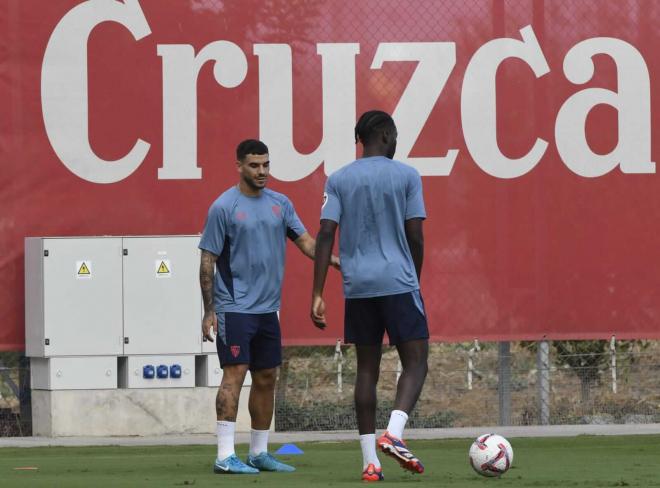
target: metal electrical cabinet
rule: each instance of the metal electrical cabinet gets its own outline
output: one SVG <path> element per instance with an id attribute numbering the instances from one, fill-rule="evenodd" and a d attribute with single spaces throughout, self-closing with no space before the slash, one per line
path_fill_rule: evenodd
<path id="1" fill-rule="evenodd" d="M 201 295 L 199 285 L 199 236 L 169 236 L 165 237 L 124 237 L 123 244 L 124 335 L 124 355 L 175 354 L 197 354 L 201 352 Z"/>
<path id="2" fill-rule="evenodd" d="M 217 354 L 196 356 L 196 386 L 207 387 L 216 387 L 220 385 L 223 373 Z"/>
<path id="3" fill-rule="evenodd" d="M 153 356 L 130 356 L 120 359 L 118 370 L 118 387 L 123 388 L 191 388 L 195 386 L 195 355 L 155 355 Z"/>
<path id="4" fill-rule="evenodd" d="M 217 353 L 217 347 L 216 342 L 207 341 L 203 341 L 202 344 L 202 353 Z M 217 340 L 217 338 L 213 340 Z"/>
<path id="5" fill-rule="evenodd" d="M 217 346 L 215 341 L 217 341 L 217 337 L 215 337 L 213 342 L 207 340 L 202 337 L 201 350 L 202 353 L 217 353 Z M 202 319 L 204 316 L 204 311 L 203 300 L 199 299 L 202 304 L 201 313 Z M 200 323 L 200 330 L 201 328 L 201 321 Z M 201 290 L 200 293 L 201 296 Z"/>
<path id="6" fill-rule="evenodd" d="M 118 380 L 117 369 L 117 358 L 113 356 L 98 356 L 94 357 L 70 357 L 30 358 L 31 386 L 33 390 L 80 390 L 103 389 L 116 389 Z"/>
<path id="7" fill-rule="evenodd" d="M 25 244 L 26 356 L 33 357 L 75 356 L 110 356 L 123 354 L 122 316 L 122 238 L 96 238 L 27 238 Z"/>
<path id="8" fill-rule="evenodd" d="M 195 370 L 196 372 L 195 385 L 201 387 L 216 387 L 220 385 L 223 375 L 223 371 L 220 365 L 217 354 L 210 354 L 208 355 L 195 356 L 196 366 Z M 251 375 L 250 371 L 248 371 L 243 383 L 243 387 L 248 387 L 252 385 Z"/>

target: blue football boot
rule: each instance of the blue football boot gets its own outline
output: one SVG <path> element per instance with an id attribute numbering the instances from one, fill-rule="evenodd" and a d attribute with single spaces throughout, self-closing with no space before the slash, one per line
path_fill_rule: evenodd
<path id="1" fill-rule="evenodd" d="M 247 463 L 248 465 L 261 471 L 282 472 L 291 472 L 296 471 L 294 467 L 281 462 L 278 460 L 268 452 L 263 452 L 256 456 L 248 455 Z"/>
<path id="2" fill-rule="evenodd" d="M 217 474 L 258 474 L 259 470 L 244 464 L 234 453 L 223 460 L 216 459 L 213 470 Z"/>

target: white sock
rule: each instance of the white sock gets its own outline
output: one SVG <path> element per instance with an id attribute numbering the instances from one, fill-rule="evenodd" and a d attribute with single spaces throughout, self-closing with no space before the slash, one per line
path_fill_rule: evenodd
<path id="1" fill-rule="evenodd" d="M 387 429 L 390 434 L 400 439 L 403 437 L 403 431 L 405 427 L 406 423 L 408 419 L 408 415 L 404 411 L 398 410 L 392 410 L 391 415 Z"/>
<path id="2" fill-rule="evenodd" d="M 235 439 L 235 422 L 225 421 L 217 421 L 216 431 L 217 435 L 218 449 L 217 457 L 219 460 L 223 460 L 235 453 L 234 441 Z"/>
<path id="3" fill-rule="evenodd" d="M 381 467 L 376 451 L 376 444 L 375 433 L 369 434 L 360 435 L 360 442 L 363 458 L 363 470 L 366 469 L 369 464 L 373 464 L 377 468 Z"/>
<path id="4" fill-rule="evenodd" d="M 251 438 L 249 452 L 250 455 L 255 456 L 267 451 L 268 438 L 269 434 L 269 430 L 259 430 L 251 429 Z"/>

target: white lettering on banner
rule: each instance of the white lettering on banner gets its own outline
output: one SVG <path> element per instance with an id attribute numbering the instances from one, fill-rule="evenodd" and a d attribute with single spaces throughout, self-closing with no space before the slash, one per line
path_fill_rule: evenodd
<path id="1" fill-rule="evenodd" d="M 558 153 L 568 168 L 584 177 L 602 176 L 618 166 L 623 173 L 655 173 L 655 163 L 651 161 L 651 128 L 650 83 L 647 64 L 636 48 L 620 39 L 596 38 L 580 42 L 566 54 L 563 70 L 569 81 L 577 85 L 589 82 L 594 75 L 593 55 L 605 54 L 611 57 L 617 67 L 617 91 L 587 87 L 567 98 L 556 118 L 555 135 Z M 44 53 L 41 83 L 42 112 L 47 135 L 56 155 L 72 173 L 90 182 L 107 184 L 121 181 L 133 173 L 145 159 L 151 145 L 139 138 L 129 153 L 111 164 L 95 155 L 90 145 L 88 121 L 87 48 L 90 31 L 103 22 L 116 22 L 128 29 L 137 41 L 152 33 L 138 1 L 89 0 L 72 8 L 55 27 Z M 356 80 L 355 59 L 361 50 L 358 43 L 318 43 L 322 72 L 322 138 L 315 150 L 303 155 L 294 148 L 292 52 L 288 44 L 254 44 L 253 52 L 259 59 L 259 137 L 268 142 L 272 159 L 279 162 L 271 169 L 273 176 L 284 181 L 297 181 L 312 173 L 323 163 L 327 175 L 356 158 L 353 131 L 356 118 Z M 157 44 L 157 53 L 162 59 L 163 107 L 163 161 L 157 179 L 201 179 L 202 172 L 197 159 L 197 79 L 204 63 L 214 61 L 214 77 L 221 86 L 232 89 L 243 82 L 248 71 L 245 53 L 233 42 L 218 40 L 207 45 L 196 55 L 191 44 Z M 529 152 L 516 160 L 503 155 L 497 141 L 496 72 L 504 60 L 516 57 L 529 65 L 537 79 L 551 71 L 531 26 L 520 29 L 521 40 L 507 38 L 491 40 L 478 49 L 468 63 L 460 93 L 462 127 L 468 151 L 480 169 L 497 178 L 515 178 L 530 172 L 544 155 L 549 143 L 538 137 Z M 398 155 L 425 175 L 445 176 L 451 173 L 459 150 L 446 148 L 446 156 L 415 158 L 409 155 L 456 64 L 456 45 L 450 42 L 379 43 L 370 69 L 381 69 L 384 62 L 419 62 L 392 114 L 399 129 Z M 604 155 L 594 153 L 588 145 L 585 127 L 589 112 L 600 103 L 617 109 L 619 138 L 615 149 Z"/>
<path id="2" fill-rule="evenodd" d="M 221 86 L 228 88 L 236 87 L 245 79 L 247 72 L 247 60 L 244 53 L 236 44 L 226 41 L 216 41 L 206 46 L 195 56 L 193 47 L 189 45 L 158 45 L 157 52 L 163 59 L 163 165 L 158 172 L 158 179 L 200 179 L 202 174 L 197 161 L 197 79 L 202 66 L 208 61 L 215 61 L 213 72 L 216 80 Z"/>
<path id="3" fill-rule="evenodd" d="M 502 154 L 497 140 L 496 93 L 496 77 L 497 69 L 504 60 L 511 58 L 517 58 L 526 62 L 532 69 L 537 78 L 551 71 L 531 27 L 527 26 L 520 31 L 523 40 L 507 39 L 496 39 L 488 42 L 477 50 L 468 64 L 464 78 L 461 99 L 461 111 L 463 131 L 468 150 L 477 165 L 488 174 L 501 178 L 514 178 L 526 174 L 540 161 L 548 145 L 546 141 L 537 138 L 532 148 L 525 156 L 514 160 Z"/>
<path id="4" fill-rule="evenodd" d="M 380 69 L 385 61 L 419 61 L 417 66 L 392 115 L 398 129 L 397 154 L 409 164 L 418 169 L 421 175 L 430 176 L 445 176 L 450 174 L 458 154 L 458 149 L 450 149 L 444 157 L 413 158 L 409 156 L 412 149 L 443 89 L 456 63 L 456 52 L 455 43 L 425 42 L 416 43 L 380 43 L 370 69 Z"/>
<path id="5" fill-rule="evenodd" d="M 586 177 L 600 177 L 620 165 L 622 173 L 655 173 L 655 163 L 651 161 L 651 121 L 649 73 L 643 57 L 635 47 L 621 40 L 612 38 L 594 38 L 579 43 L 568 52 L 564 60 L 564 72 L 569 81 L 575 84 L 584 84 L 591 80 L 594 74 L 593 55 L 606 54 L 611 57 L 617 68 L 617 92 L 601 88 L 587 88 L 569 97 L 558 112 L 555 129 L 555 137 L 558 151 L 565 164 L 577 174 Z M 610 105 L 618 111 L 618 143 L 615 149 L 608 154 L 601 155 L 593 152 L 588 145 L 585 130 L 588 113 L 598 104 Z"/>
<path id="6" fill-rule="evenodd" d="M 356 118 L 355 56 L 359 53 L 359 44 L 338 44 L 317 44 L 317 52 L 322 57 L 322 113 L 323 131 L 322 140 L 314 152 L 301 155 L 295 148 L 293 142 L 293 92 L 291 47 L 286 44 L 254 44 L 254 52 L 259 58 L 259 116 L 260 138 L 268 142 L 270 159 L 286 163 L 271 166 L 271 173 L 280 180 L 291 181 L 302 179 L 311 173 L 323 162 L 327 175 L 356 158 L 353 129 Z"/>
<path id="7" fill-rule="evenodd" d="M 150 34 L 151 30 L 137 0 L 127 0 L 123 3 L 103 0 L 90 0 L 71 9 L 56 26 L 47 45 L 42 65 L 41 88 L 42 112 L 47 135 L 55 152 L 64 165 L 72 172 L 81 178 L 94 183 L 113 183 L 124 179 L 134 172 L 144 160 L 151 146 L 140 138 L 127 155 L 111 164 L 97 156 L 90 147 L 88 120 L 88 76 L 87 49 L 89 35 L 93 28 L 103 22 L 116 22 L 126 27 L 137 41 Z"/>

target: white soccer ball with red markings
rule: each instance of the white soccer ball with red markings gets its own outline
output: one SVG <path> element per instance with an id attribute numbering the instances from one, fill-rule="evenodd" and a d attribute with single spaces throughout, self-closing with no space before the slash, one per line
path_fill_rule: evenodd
<path id="1" fill-rule="evenodd" d="M 478 474 L 488 477 L 496 477 L 501 476 L 508 471 L 513 461 L 513 451 L 509 442 L 502 436 L 495 434 L 485 434 L 478 437 L 473 443 L 469 451 L 469 458 L 471 466 Z"/>

